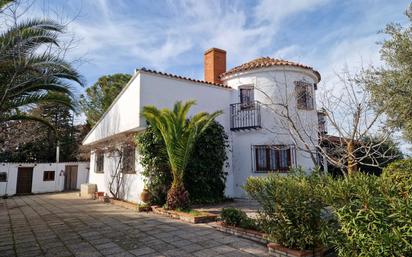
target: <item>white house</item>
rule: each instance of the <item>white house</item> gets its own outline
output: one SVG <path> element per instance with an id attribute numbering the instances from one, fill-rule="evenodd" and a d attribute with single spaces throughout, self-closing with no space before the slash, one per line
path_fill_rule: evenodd
<path id="1" fill-rule="evenodd" d="M 146 122 L 141 114 L 144 106 L 153 105 L 159 108 L 171 108 L 176 101 L 197 100 L 197 105 L 191 109 L 191 114 L 201 111 L 211 112 L 223 109 L 223 114 L 216 119 L 224 126 L 229 139 L 226 191 L 228 197 L 241 197 L 245 195 L 241 187 L 248 176 L 263 176 L 272 171 L 287 173 L 290 167 L 301 166 L 309 171 L 315 164 L 312 157 L 316 154 L 313 142 L 318 141 L 318 118 L 316 108 L 315 91 L 321 75 L 311 67 L 288 61 L 265 57 L 256 59 L 226 71 L 226 51 L 214 48 L 206 51 L 204 55 L 204 64 L 205 80 L 203 81 L 142 68 L 137 70 L 132 78 L 100 120 L 85 138 L 82 144 L 92 146 L 89 182 L 97 184 L 99 191 L 108 192 L 111 177 L 119 162 L 119 156 L 110 152 L 110 145 L 120 146 L 134 134 L 145 130 Z M 141 174 L 142 168 L 139 162 L 139 150 L 129 146 L 123 148 L 123 165 L 127 166 L 129 171 L 122 174 L 125 184 L 123 188 L 123 197 L 130 201 L 139 201 L 139 195 L 144 186 L 144 178 Z"/>
<path id="2" fill-rule="evenodd" d="M 89 162 L 63 162 L 61 163 L 0 163 L 0 196 L 5 195 L 25 194 L 36 193 L 59 192 L 59 191 L 80 189 L 80 185 L 83 183 L 87 183 L 89 174 Z"/>

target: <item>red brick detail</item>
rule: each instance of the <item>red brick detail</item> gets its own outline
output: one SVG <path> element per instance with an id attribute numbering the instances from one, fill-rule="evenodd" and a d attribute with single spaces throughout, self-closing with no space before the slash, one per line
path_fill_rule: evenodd
<path id="1" fill-rule="evenodd" d="M 137 69 L 137 71 L 142 72 L 144 72 L 158 75 L 172 78 L 176 79 L 185 80 L 198 83 L 225 88 L 226 88 L 230 89 L 231 87 L 221 84 L 217 83 L 213 83 L 208 81 L 199 80 L 182 76 L 169 73 L 153 70 L 145 68 L 139 68 L 141 69 Z"/>
<path id="2" fill-rule="evenodd" d="M 284 256 L 297 257 L 323 257 L 327 249 L 323 248 L 317 248 L 313 250 L 298 250 L 287 248 L 279 244 L 275 243 L 268 243 L 267 246 L 271 255 L 282 257 Z"/>
<path id="3" fill-rule="evenodd" d="M 319 82 L 321 80 L 321 76 L 319 72 L 313 69 L 312 67 L 298 63 L 280 59 L 276 59 L 268 57 L 261 57 L 251 61 L 235 67 L 224 73 L 220 75 L 221 78 L 234 74 L 241 72 L 259 69 L 271 67 L 276 66 L 289 66 L 301 68 L 311 71 L 317 78 Z"/>
<path id="4" fill-rule="evenodd" d="M 226 72 L 226 51 L 216 48 L 211 48 L 204 53 L 204 80 L 208 82 L 213 83 L 222 84 L 222 81 L 220 79 L 220 75 Z"/>
<path id="5" fill-rule="evenodd" d="M 227 225 L 222 222 L 216 222 L 210 225 L 219 231 L 229 234 L 237 236 L 243 238 L 248 239 L 261 244 L 265 245 L 268 243 L 267 236 L 267 235 L 261 232 L 253 230 L 240 228 L 239 227 L 231 226 Z"/>

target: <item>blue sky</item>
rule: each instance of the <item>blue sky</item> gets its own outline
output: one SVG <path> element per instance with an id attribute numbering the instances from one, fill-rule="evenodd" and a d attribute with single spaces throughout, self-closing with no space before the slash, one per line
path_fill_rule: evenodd
<path id="1" fill-rule="evenodd" d="M 145 67 L 203 80 L 203 52 L 212 46 L 227 50 L 228 69 L 261 56 L 267 56 L 295 61 L 312 66 L 321 73 L 322 79 L 318 92 L 329 89 L 337 91 L 338 80 L 336 74 L 346 68 L 355 73 L 363 66 L 374 65 L 381 65 L 378 42 L 384 40 L 384 35 L 379 33 L 388 23 L 395 22 L 406 25 L 408 19 L 403 14 L 410 2 L 405 0 L 220 0 L 75 0 L 21 0 L 27 4 L 33 3 L 25 16 L 45 16 L 57 19 L 68 24 L 65 40 L 73 42 L 66 58 L 75 62 L 87 82 L 87 86 L 91 85 L 102 75 L 117 73 L 132 73 L 136 68 Z M 79 116 L 76 122 L 84 122 L 84 116 Z M 78 94 L 82 93 L 84 89 L 78 88 Z"/>
<path id="2" fill-rule="evenodd" d="M 375 43 L 382 40 L 383 35 L 376 33 L 390 22 L 406 23 L 406 19 L 403 13 L 409 3 L 408 1 L 366 0 L 362 1 L 302 0 L 221 1 L 203 0 L 178 1 L 167 0 L 163 1 L 101 0 L 36 0 L 31 10 L 38 15 L 56 16 L 63 21 L 69 21 L 68 31 L 75 39 L 74 47 L 68 54 L 68 58 L 75 60 L 82 59 L 79 69 L 87 80 L 88 85 L 93 84 L 99 76 L 119 72 L 132 73 L 135 68 L 144 67 L 165 71 L 199 79 L 203 79 L 203 51 L 211 47 L 217 47 L 227 50 L 228 68 L 260 56 L 269 56 L 297 61 L 315 67 L 322 75 L 324 84 L 333 83 L 334 75 L 346 65 L 356 71 L 360 65 L 379 64 L 379 46 Z"/>

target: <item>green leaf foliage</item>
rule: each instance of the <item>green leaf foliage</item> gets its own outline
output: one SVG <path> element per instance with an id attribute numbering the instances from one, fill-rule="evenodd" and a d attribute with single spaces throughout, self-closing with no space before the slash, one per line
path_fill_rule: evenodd
<path id="1" fill-rule="evenodd" d="M 260 230 L 259 226 L 255 220 L 249 217 L 248 217 L 246 213 L 240 209 L 230 207 L 228 208 L 223 208 L 221 214 L 221 218 L 224 224 L 231 226 L 234 226 L 246 229 L 256 230 Z"/>
<path id="2" fill-rule="evenodd" d="M 324 191 L 324 201 L 331 206 L 339 226 L 338 232 L 330 241 L 340 256 L 411 256 L 412 250 L 412 181 L 412 169 L 411 160 L 402 160 L 388 165 L 380 177 L 360 173 L 346 178 L 334 180 L 330 179 Z"/>
<path id="3" fill-rule="evenodd" d="M 412 57 L 412 12 L 411 5 L 406 12 L 409 21 L 404 28 L 400 24 L 392 23 L 387 25 L 383 32 L 389 37 L 383 41 L 380 53 L 382 59 L 386 65 L 382 67 L 374 67 L 364 70 L 359 76 L 358 80 L 366 84 L 371 93 L 377 110 L 385 112 L 388 117 L 388 125 L 399 128 L 403 130 L 406 139 L 412 141 Z"/>
<path id="4" fill-rule="evenodd" d="M 132 76 L 128 74 L 120 74 L 107 75 L 100 77 L 96 83 L 86 89 L 86 94 L 80 96 L 80 104 L 82 111 L 86 114 L 87 122 L 90 126 L 94 126 L 96 123 L 107 110 L 110 106 L 114 100 L 130 80 Z"/>
<path id="5" fill-rule="evenodd" d="M 227 159 L 226 152 L 226 148 L 228 144 L 226 135 L 223 126 L 214 120 L 210 125 L 199 137 L 196 142 L 184 176 L 184 184 L 189 193 L 191 202 L 194 203 L 210 203 L 222 201 L 224 198 L 225 183 L 226 175 L 224 171 L 224 164 Z M 163 205 L 166 200 L 167 191 L 171 187 L 172 177 L 163 140 L 161 136 L 155 132 L 153 127 L 149 124 L 146 130 L 137 136 L 136 140 L 141 158 L 141 163 L 144 168 L 145 183 L 152 195 L 152 204 L 156 204 Z"/>
<path id="6" fill-rule="evenodd" d="M 310 250 L 322 245 L 322 241 L 325 241 L 325 231 L 331 226 L 328 219 L 321 216 L 322 211 L 325 206 L 319 193 L 322 188 L 322 177 L 316 171 L 309 176 L 305 175 L 302 170 L 296 170 L 286 177 L 280 174 L 271 174 L 266 177 L 249 177 L 244 187 L 247 193 L 261 205 L 261 211 L 259 215 L 259 222 L 264 230 L 268 235 L 270 240 L 292 249 Z"/>
<path id="7" fill-rule="evenodd" d="M 192 157 L 192 153 L 196 142 L 199 137 L 222 112 L 218 111 L 210 114 L 203 112 L 199 112 L 188 119 L 188 114 L 192 106 L 195 105 L 195 101 L 190 101 L 183 103 L 179 101 L 174 104 L 173 110 L 165 109 L 160 110 L 153 106 L 145 106 L 143 109 L 143 115 L 146 119 L 154 128 L 156 133 L 160 135 L 163 140 L 172 176 L 172 185 L 168 192 L 166 204 L 168 208 L 173 209 L 179 208 L 184 209 L 189 207 L 188 195 L 184 186 L 184 175 L 189 162 Z"/>
<path id="8" fill-rule="evenodd" d="M 59 39 L 64 32 L 64 26 L 55 21 L 47 19 L 29 19 L 9 26 L 3 27 L 0 33 L 0 124 L 10 121 L 23 120 L 30 120 L 50 125 L 47 121 L 38 116 L 34 116 L 29 111 L 34 107 L 44 104 L 57 104 L 65 106 L 76 111 L 76 102 L 73 92 L 72 84 L 76 84 L 83 85 L 83 78 L 73 66 L 72 64 L 61 58 L 59 52 L 64 51 L 59 45 Z M 4 8 L 9 4 L 14 4 L 13 1 L 0 1 L 0 15 L 7 15 Z"/>

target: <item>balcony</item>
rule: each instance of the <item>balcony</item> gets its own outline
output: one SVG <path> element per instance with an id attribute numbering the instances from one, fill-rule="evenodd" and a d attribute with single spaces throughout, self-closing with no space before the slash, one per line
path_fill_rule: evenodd
<path id="1" fill-rule="evenodd" d="M 230 104 L 231 130 L 239 130 L 256 129 L 261 128 L 261 116 L 260 109 L 261 105 L 259 101 L 255 101 L 248 103 L 240 103 Z"/>

